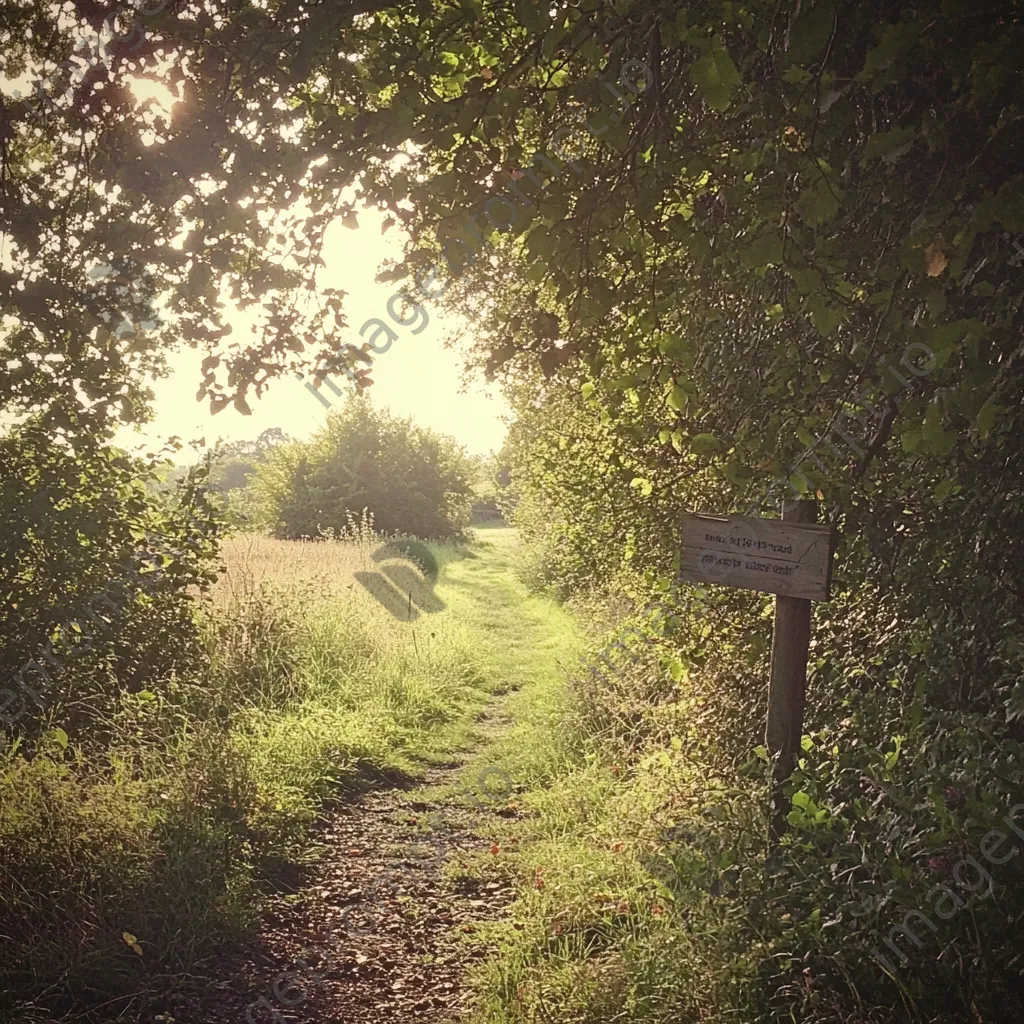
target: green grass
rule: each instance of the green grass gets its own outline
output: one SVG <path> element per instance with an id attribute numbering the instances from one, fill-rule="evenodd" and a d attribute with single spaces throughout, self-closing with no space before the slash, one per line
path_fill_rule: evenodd
<path id="1" fill-rule="evenodd" d="M 55 739 L 29 761 L 17 753 L 0 766 L 0 990 L 11 1005 L 32 999 L 56 1013 L 104 1005 L 108 1015 L 135 1013 L 147 988 L 159 990 L 255 921 L 266 886 L 285 867 L 314 857 L 312 824 L 347 789 L 417 780 L 437 763 L 465 762 L 439 796 L 480 789 L 481 772 L 499 767 L 513 782 L 480 831 L 479 852 L 447 865 L 449 873 L 502 878 L 518 893 L 510 915 L 472 934 L 491 954 L 473 976 L 478 1000 L 474 1024 L 717 1021 L 722 1008 L 743 1005 L 765 956 L 744 929 L 741 900 L 709 897 L 707 883 L 728 867 L 736 842 L 722 821 L 757 823 L 751 792 L 713 779 L 669 733 L 686 734 L 685 707 L 655 700 L 664 674 L 650 650 L 617 681 L 582 692 L 568 685 L 587 641 L 567 610 L 527 590 L 517 535 L 508 528 L 479 529 L 471 545 L 429 545 L 439 576 L 417 581 L 371 537 L 316 545 L 242 537 L 224 550 L 228 569 L 205 613 L 211 666 L 202 678 L 178 680 L 151 699 L 127 696 L 103 746 L 75 736 L 67 750 Z M 665 830 L 683 821 L 701 842 L 667 846 Z M 700 808 L 731 803 L 728 813 L 704 820 Z"/>
<path id="2" fill-rule="evenodd" d="M 66 749 L 56 740 L 29 759 L 15 751 L 0 767 L 0 987 L 8 1006 L 34 999 L 56 1012 L 106 1005 L 108 1013 L 125 1011 L 153 978 L 172 978 L 255 921 L 261 889 L 282 864 L 310 857 L 310 828 L 326 802 L 350 788 L 417 776 L 429 765 L 493 737 L 495 724 L 476 725 L 480 713 L 504 693 L 505 713 L 555 721 L 560 710 L 564 662 L 574 637 L 569 617 L 548 602 L 529 597 L 514 575 L 516 553 L 511 530 L 480 530 L 480 543 L 470 546 L 430 545 L 440 570 L 437 584 L 412 595 L 425 611 L 406 622 L 401 600 L 389 611 L 358 579 L 376 581 L 399 563 L 373 557 L 376 541 L 316 545 L 241 538 L 226 553 L 228 571 L 206 613 L 211 665 L 203 678 L 178 680 L 150 699 L 126 695 L 103 745 L 75 735 Z M 545 740 L 515 752 L 515 738 L 499 741 L 516 783 L 532 786 L 551 770 L 551 757 L 563 741 L 555 728 Z"/>
<path id="3" fill-rule="evenodd" d="M 563 741 L 557 728 L 563 712 L 568 674 L 583 644 L 570 613 L 548 599 L 530 594 L 515 572 L 520 555 L 516 531 L 503 527 L 477 530 L 479 560 L 451 565 L 445 587 L 454 615 L 464 632 L 466 642 L 474 646 L 479 670 L 485 678 L 499 680 L 500 691 L 510 694 L 500 705 L 500 731 L 490 730 L 487 745 L 468 766 L 467 772 L 477 771 L 485 763 L 500 763 L 520 786 L 534 786 L 558 769 Z M 546 737 L 542 736 L 545 725 L 551 727 Z"/>
<path id="4" fill-rule="evenodd" d="M 665 833 L 680 821 L 692 823 L 695 804 L 737 801 L 737 821 L 756 813 L 749 791 L 738 794 L 686 759 L 678 740 L 665 748 L 655 741 L 645 752 L 624 756 L 624 739 L 640 726 L 657 735 L 659 710 L 644 694 L 662 673 L 650 649 L 601 698 L 608 701 L 605 719 L 567 683 L 582 672 L 577 657 L 587 644 L 565 611 L 546 599 L 529 596 L 521 583 L 510 583 L 516 606 L 523 610 L 508 644 L 517 654 L 515 629 L 527 629 L 536 639 L 502 708 L 511 723 L 476 753 L 475 764 L 500 766 L 517 782 L 516 818 L 495 817 L 488 826 L 498 853 L 481 852 L 452 873 L 479 880 L 499 879 L 514 886 L 517 896 L 508 919 L 483 927 L 477 940 L 489 949 L 498 949 L 474 975 L 478 1004 L 472 1024 L 608 1024 L 613 1020 L 665 1024 L 677 1021 L 712 1021 L 729 1000 L 729 987 L 749 984 L 757 963 L 736 925 L 737 907 L 733 901 L 709 899 L 702 879 L 709 865 L 674 861 Z M 516 567 L 512 537 L 495 538 L 502 555 L 493 562 L 496 574 Z M 690 911 L 708 928 L 704 935 L 692 935 L 685 922 Z M 702 834 L 717 828 L 713 821 L 692 826 Z"/>

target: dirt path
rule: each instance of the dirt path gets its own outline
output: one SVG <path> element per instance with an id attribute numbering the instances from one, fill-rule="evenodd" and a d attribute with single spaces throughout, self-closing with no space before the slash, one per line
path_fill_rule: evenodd
<path id="1" fill-rule="evenodd" d="M 505 716 L 514 705 L 517 719 L 530 704 L 519 698 L 557 677 L 571 641 L 572 621 L 549 601 L 529 595 L 513 574 L 517 550 L 509 530 L 491 531 L 476 556 L 449 565 L 440 588 L 450 616 L 472 637 L 476 671 L 500 683 L 493 692 L 503 693 L 477 721 L 471 741 L 445 765 L 430 767 L 418 789 L 378 788 L 325 811 L 319 836 L 324 855 L 311 867 L 278 884 L 254 938 L 240 949 L 226 950 L 196 967 L 189 992 L 153 1009 L 143 1019 L 154 1024 L 439 1024 L 462 1019 L 471 1006 L 466 973 L 495 952 L 482 941 L 480 925 L 507 916 L 513 893 L 495 882 L 443 879 L 444 866 L 465 863 L 468 855 L 490 855 L 497 816 L 516 818 L 512 779 L 488 760 L 491 751 L 514 772 L 517 787 L 528 775 L 512 737 L 517 726 Z M 460 785 L 469 789 L 465 796 L 450 795 Z"/>
<path id="2" fill-rule="evenodd" d="M 479 810 L 464 795 L 430 800 L 431 788 L 454 786 L 464 760 L 429 770 L 424 789 L 371 791 L 331 811 L 318 839 L 327 848 L 317 864 L 273 893 L 256 937 L 242 948 L 225 952 L 200 965 L 193 992 L 152 1011 L 146 1019 L 178 1024 L 267 1024 L 272 1021 L 329 1024 L 436 1022 L 457 1019 L 468 1009 L 468 993 L 462 983 L 467 969 L 489 954 L 472 939 L 480 923 L 504 915 L 512 893 L 492 881 L 476 888 L 462 880 L 457 886 L 441 879 L 447 861 L 461 861 L 467 852 L 488 850 L 487 821 L 490 814 L 515 815 L 508 807 L 507 777 L 492 768 L 481 782 L 496 798 L 478 797 Z"/>

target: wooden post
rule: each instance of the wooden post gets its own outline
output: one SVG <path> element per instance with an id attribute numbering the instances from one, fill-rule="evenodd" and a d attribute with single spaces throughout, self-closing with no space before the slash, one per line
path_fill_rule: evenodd
<path id="1" fill-rule="evenodd" d="M 787 811 L 782 793 L 783 785 L 796 765 L 802 733 L 811 618 L 811 600 L 781 596 L 776 597 L 766 731 L 766 747 L 770 757 L 774 758 L 770 818 L 770 841 L 773 845 L 785 828 Z M 785 522 L 815 523 L 818 502 L 811 500 L 787 501 L 782 504 L 782 517 Z"/>

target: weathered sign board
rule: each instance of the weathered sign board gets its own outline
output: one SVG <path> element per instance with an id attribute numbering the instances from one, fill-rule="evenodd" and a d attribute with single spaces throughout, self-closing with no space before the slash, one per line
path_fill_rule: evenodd
<path id="1" fill-rule="evenodd" d="M 815 523 L 817 503 L 807 500 L 783 502 L 782 519 L 690 513 L 682 521 L 681 578 L 696 583 L 712 583 L 776 594 L 775 616 L 769 685 L 765 744 L 774 760 L 769 834 L 774 846 L 786 825 L 788 806 L 784 787 L 798 759 L 801 742 L 811 622 L 811 602 L 829 598 L 836 533 L 832 527 Z"/>
<path id="2" fill-rule="evenodd" d="M 835 533 L 831 526 L 748 516 L 718 516 L 694 513 L 683 516 L 682 529 L 681 576 L 689 582 L 713 583 L 810 600 L 828 600 L 830 590 Z"/>

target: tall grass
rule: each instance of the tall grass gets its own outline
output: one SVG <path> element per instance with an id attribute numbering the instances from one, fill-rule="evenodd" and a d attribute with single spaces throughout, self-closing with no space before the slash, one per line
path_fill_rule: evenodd
<path id="1" fill-rule="evenodd" d="M 259 894 L 282 862 L 307 859 L 309 831 L 324 801 L 379 777 L 411 775 L 467 728 L 466 723 L 487 700 L 490 683 L 470 632 L 443 613 L 408 622 L 395 618 L 359 583 L 356 574 L 379 571 L 378 539 L 364 528 L 347 537 L 304 543 L 241 535 L 224 543 L 224 572 L 200 609 L 208 657 L 206 671 L 153 692 L 121 695 L 110 740 L 71 746 L 58 731 L 29 758 L 12 748 L 0 763 L 0 1016 L 21 1014 L 29 1004 L 56 1013 L 102 1007 L 108 1016 L 134 1009 L 226 939 L 240 935 L 259 910 Z M 469 554 L 465 548 L 431 546 L 444 578 L 445 568 Z"/>

